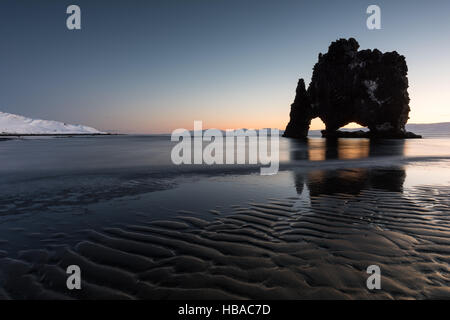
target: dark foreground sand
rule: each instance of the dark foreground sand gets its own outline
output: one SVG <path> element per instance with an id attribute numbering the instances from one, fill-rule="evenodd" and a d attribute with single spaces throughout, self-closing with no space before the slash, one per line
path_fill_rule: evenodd
<path id="1" fill-rule="evenodd" d="M 85 231 L 85 240 L 74 246 L 65 246 L 63 242 L 52 250 L 37 250 L 21 251 L 18 259 L 0 258 L 0 297 L 4 299 L 63 299 L 70 298 L 93 299 L 217 299 L 226 298 L 279 299 L 330 298 L 345 299 L 450 298 L 450 216 L 449 201 L 450 187 L 425 186 L 412 189 L 405 193 L 388 192 L 374 189 L 363 191 L 357 195 L 338 194 L 312 196 L 311 201 L 295 199 L 272 199 L 263 204 L 252 203 L 245 207 L 235 206 L 233 215 L 223 216 L 212 210 L 215 219 L 207 221 L 192 217 L 188 212 L 180 212 L 178 217 L 171 221 L 155 221 L 144 224 Z M 373 264 L 380 265 L 382 273 L 382 290 L 370 291 L 366 288 L 366 267 Z M 66 287 L 66 266 L 78 264 L 82 271 L 82 290 L 69 291 Z"/>

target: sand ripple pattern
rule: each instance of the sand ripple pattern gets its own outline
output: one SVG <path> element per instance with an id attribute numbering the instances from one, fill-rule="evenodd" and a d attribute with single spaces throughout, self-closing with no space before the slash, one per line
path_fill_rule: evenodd
<path id="1" fill-rule="evenodd" d="M 250 203 L 245 206 L 234 206 L 234 213 L 226 216 L 214 211 L 214 219 L 207 221 L 187 212 L 180 212 L 178 218 L 168 221 L 144 221 L 131 225 L 84 231 L 85 239 L 74 246 L 60 245 L 47 249 L 21 251 L 17 258 L 3 257 L 0 261 L 0 298 L 7 299 L 260 299 L 353 299 L 450 298 L 450 232 L 449 187 L 423 186 L 400 193 L 369 189 L 357 195 L 339 194 L 313 196 L 309 198 L 269 199 L 267 203 Z M 73 264 L 80 265 L 82 272 L 82 290 L 69 291 L 66 287 L 66 267 Z M 369 291 L 366 287 L 366 267 L 373 264 L 380 265 L 382 274 L 382 290 Z"/>

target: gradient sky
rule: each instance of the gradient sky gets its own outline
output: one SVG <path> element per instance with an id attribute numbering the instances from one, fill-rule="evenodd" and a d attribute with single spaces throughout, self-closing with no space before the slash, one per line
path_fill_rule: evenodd
<path id="1" fill-rule="evenodd" d="M 0 0 L 0 111 L 38 118 L 85 124 L 102 130 L 127 133 L 153 133 L 170 132 L 176 128 L 192 129 L 194 120 L 203 120 L 204 127 L 227 128 L 253 128 L 274 127 L 285 129 L 298 78 L 303 76 L 308 84 L 319 52 L 326 52 L 330 42 L 340 38 L 356 37 L 362 49 L 377 48 L 383 51 L 397 51 L 406 56 L 409 72 L 411 106 L 410 123 L 450 122 L 450 1 L 357 1 L 341 1 L 189 0 L 136 1 L 64 0 Z M 71 4 L 80 5 L 82 13 L 82 31 L 69 31 L 66 27 L 66 7 Z M 382 30 L 367 30 L 366 25 L 366 9 L 371 3 L 381 6 Z M 320 121 L 314 121 L 312 129 L 320 128 Z"/>

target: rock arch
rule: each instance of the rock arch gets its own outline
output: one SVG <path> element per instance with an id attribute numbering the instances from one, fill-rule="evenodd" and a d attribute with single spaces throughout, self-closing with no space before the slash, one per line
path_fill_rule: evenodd
<path id="1" fill-rule="evenodd" d="M 371 137 L 402 138 L 421 137 L 405 131 L 410 109 L 409 104 L 407 69 L 405 57 L 395 52 L 381 53 L 378 49 L 358 51 L 359 45 L 355 38 L 337 40 L 330 45 L 327 54 L 319 54 L 318 61 L 314 67 L 311 82 L 307 90 L 304 80 L 300 79 L 297 86 L 295 100 L 291 106 L 290 119 L 284 134 L 285 137 L 306 138 L 309 130 L 311 120 L 318 117 L 325 123 L 326 129 L 322 132 L 325 137 L 338 136 L 365 135 Z M 337 131 L 352 121 L 371 130 L 366 133 L 351 134 Z"/>

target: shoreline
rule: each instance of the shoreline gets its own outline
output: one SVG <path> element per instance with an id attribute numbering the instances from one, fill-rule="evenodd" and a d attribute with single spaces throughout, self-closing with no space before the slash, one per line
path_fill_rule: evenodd
<path id="1" fill-rule="evenodd" d="M 63 136 L 67 137 L 74 136 L 102 136 L 119 135 L 123 135 L 125 134 L 111 133 L 71 133 L 51 134 L 14 134 L 2 133 L 1 135 L 0 133 L 0 138 L 3 137 L 19 137 L 38 136 Z"/>

